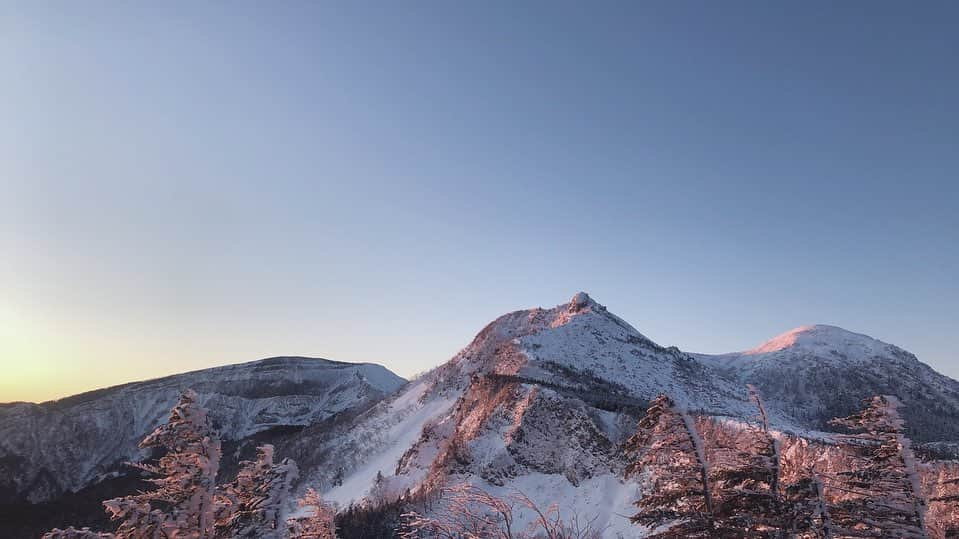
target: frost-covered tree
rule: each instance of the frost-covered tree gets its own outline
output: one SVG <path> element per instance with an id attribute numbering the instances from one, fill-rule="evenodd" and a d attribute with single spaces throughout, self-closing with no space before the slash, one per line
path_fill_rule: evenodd
<path id="1" fill-rule="evenodd" d="M 829 539 L 833 537 L 830 524 L 828 508 L 824 493 L 822 482 L 813 470 L 809 470 L 808 475 L 796 481 L 784 485 L 784 517 L 786 524 L 785 529 L 788 537 L 802 539 Z"/>
<path id="2" fill-rule="evenodd" d="M 829 534 L 830 526 L 827 500 L 824 485 L 823 474 L 840 469 L 845 469 L 844 464 L 834 457 L 841 454 L 836 446 L 805 438 L 780 434 L 778 438 L 780 442 L 780 488 L 784 502 L 788 537 L 802 539 L 820 539 L 833 537 Z"/>
<path id="3" fill-rule="evenodd" d="M 595 519 L 580 518 L 575 516 L 568 520 L 564 519 L 557 504 L 542 508 L 522 492 L 516 491 L 504 496 L 496 496 L 470 483 L 439 489 L 437 499 L 429 515 L 411 512 L 402 515 L 404 521 L 399 536 L 404 539 L 597 539 L 602 533 L 595 525 Z M 521 511 L 533 517 L 525 526 L 517 523 L 517 516 Z"/>
<path id="4" fill-rule="evenodd" d="M 314 489 L 310 488 L 302 499 L 298 501 L 298 506 L 309 511 L 305 516 L 288 519 L 289 537 L 295 539 L 335 539 L 336 535 L 335 520 L 335 511 L 332 505 L 325 501 Z"/>
<path id="5" fill-rule="evenodd" d="M 959 462 L 953 461 L 935 462 L 930 466 L 928 494 L 929 508 L 927 515 L 927 530 L 931 539 L 959 539 Z"/>
<path id="6" fill-rule="evenodd" d="M 753 385 L 747 385 L 750 399 L 756 406 L 757 412 L 756 420 L 752 430 L 753 439 L 751 440 L 755 465 L 760 471 L 760 480 L 764 482 L 773 493 L 778 493 L 780 489 L 781 473 L 781 466 L 780 443 L 773 435 L 770 426 L 769 417 L 760 393 Z"/>
<path id="7" fill-rule="evenodd" d="M 677 406 L 667 395 L 661 395 L 652 402 L 636 433 L 627 441 L 626 449 L 632 460 L 627 469 L 627 476 L 643 475 L 647 482 L 648 490 L 635 504 L 640 510 L 630 518 L 633 522 L 652 529 L 647 537 L 660 539 L 685 538 L 714 538 L 713 500 L 708 479 L 709 469 L 702 440 L 691 417 Z"/>
<path id="8" fill-rule="evenodd" d="M 734 426 L 731 433 L 710 436 L 706 445 L 709 464 L 709 478 L 713 499 L 714 537 L 784 537 L 788 525 L 784 503 L 779 491 L 780 473 L 779 443 L 771 433 L 767 413 L 758 392 L 750 386 L 750 396 L 757 409 L 756 418 Z"/>
<path id="9" fill-rule="evenodd" d="M 274 463 L 274 446 L 264 445 L 257 448 L 257 459 L 243 462 L 235 480 L 219 488 L 216 497 L 218 504 L 216 527 L 216 536 L 227 538 L 251 538 L 278 539 L 285 536 L 286 511 L 285 506 L 298 472 L 296 464 L 288 458 L 278 464 Z"/>
<path id="10" fill-rule="evenodd" d="M 80 530 L 70 527 L 65 530 L 55 529 L 43 536 L 52 539 L 87 539 L 101 537 L 115 537 L 119 539 L 205 539 L 214 537 L 215 515 L 217 509 L 214 493 L 221 452 L 220 442 L 204 409 L 197 403 L 198 395 L 191 390 L 185 390 L 171 411 L 167 422 L 157 428 L 140 443 L 140 448 L 156 448 L 163 452 L 156 464 L 132 464 L 137 468 L 153 476 L 149 481 L 156 485 L 156 489 L 102 502 L 112 519 L 120 522 L 115 534 L 93 532 L 86 528 Z"/>
<path id="11" fill-rule="evenodd" d="M 165 452 L 156 464 L 136 464 L 135 466 L 153 476 L 149 481 L 156 485 L 156 489 L 106 501 L 104 504 L 112 519 L 121 521 L 116 536 L 124 538 L 178 537 L 205 539 L 214 536 L 214 516 L 216 511 L 214 498 L 215 482 L 221 455 L 220 441 L 214 430 L 205 410 L 197 401 L 198 397 L 194 391 L 186 390 L 171 411 L 168 421 L 156 429 L 140 443 L 140 448 L 156 448 Z"/>
<path id="12" fill-rule="evenodd" d="M 925 504 L 922 495 L 920 478 L 909 441 L 904 435 L 904 422 L 899 413 L 900 401 L 894 396 L 878 396 L 864 401 L 866 409 L 849 417 L 833 420 L 832 424 L 852 430 L 854 434 L 836 435 L 851 464 L 848 469 L 832 476 L 826 486 L 831 491 L 835 491 L 837 500 L 829 509 L 831 525 L 836 537 L 870 537 L 925 538 L 924 525 Z"/>
<path id="13" fill-rule="evenodd" d="M 116 534 L 116 538 L 129 539 L 155 539 L 169 537 L 172 530 L 177 530 L 170 516 L 166 511 L 159 509 L 154 509 L 149 502 L 136 496 L 128 496 L 104 501 L 103 503 L 112 520 L 121 521 Z M 183 536 L 198 537 L 187 533 Z"/>

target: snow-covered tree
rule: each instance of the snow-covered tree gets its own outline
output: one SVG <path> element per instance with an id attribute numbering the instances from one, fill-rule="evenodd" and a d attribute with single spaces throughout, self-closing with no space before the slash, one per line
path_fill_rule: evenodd
<path id="1" fill-rule="evenodd" d="M 784 535 L 787 525 L 786 509 L 779 491 L 780 473 L 779 443 L 770 431 L 768 417 L 758 391 L 750 387 L 750 396 L 757 408 L 757 416 L 744 423 L 736 423 L 730 428 L 731 432 L 709 436 L 706 444 L 709 467 L 709 478 L 714 504 L 713 517 L 716 537 L 779 537 Z"/>
<path id="2" fill-rule="evenodd" d="M 278 464 L 274 464 L 274 446 L 264 445 L 257 448 L 257 460 L 240 462 L 241 468 L 235 480 L 219 488 L 216 497 L 218 504 L 216 531 L 217 537 L 278 539 L 285 536 L 285 506 L 298 472 L 296 464 L 289 458 Z"/>
<path id="3" fill-rule="evenodd" d="M 514 505 L 511 500 L 497 497 L 471 484 L 460 484 L 438 490 L 439 496 L 434 508 L 428 516 L 413 512 L 403 515 L 404 523 L 401 537 L 408 539 L 428 538 L 445 539 L 455 539 L 466 537 L 512 538 L 519 533 L 515 525 Z"/>
<path id="4" fill-rule="evenodd" d="M 780 489 L 781 469 L 780 443 L 773 435 L 770 429 L 769 417 L 760 393 L 753 385 L 747 385 L 750 399 L 756 406 L 757 412 L 756 425 L 753 431 L 754 436 L 752 441 L 756 463 L 762 474 L 761 480 L 765 482 L 773 493 L 778 493 Z"/>
<path id="5" fill-rule="evenodd" d="M 798 480 L 784 485 L 783 491 L 785 530 L 788 537 L 800 539 L 829 539 L 833 537 L 831 531 L 832 527 L 829 520 L 828 508 L 822 483 L 815 471 L 809 470 L 808 475 Z"/>
<path id="6" fill-rule="evenodd" d="M 837 435 L 837 439 L 850 461 L 849 469 L 830 476 L 826 486 L 831 491 L 835 491 L 837 500 L 828 510 L 835 537 L 870 537 L 925 538 L 924 523 L 925 504 L 922 495 L 920 478 L 909 441 L 904 435 L 904 422 L 899 413 L 900 401 L 894 396 L 877 396 L 865 401 L 866 409 L 849 417 L 833 420 L 832 424 L 852 430 L 855 434 Z"/>
<path id="7" fill-rule="evenodd" d="M 836 446 L 800 437 L 780 434 L 778 438 L 780 442 L 780 489 L 784 502 L 788 537 L 800 539 L 822 539 L 831 537 L 827 498 L 823 482 L 823 474 L 827 475 L 838 470 L 846 469 L 845 464 L 835 457 L 842 455 Z"/>
<path id="8" fill-rule="evenodd" d="M 199 403 L 197 393 L 186 389 L 171 411 L 168 421 L 156 429 L 141 442 L 140 448 L 157 448 L 165 452 L 155 465 L 137 464 L 136 467 L 154 476 L 150 481 L 156 485 L 157 489 L 103 502 L 112 519 L 121 521 L 116 536 L 124 538 L 176 537 L 206 539 L 214 536 L 214 516 L 216 511 L 214 499 L 215 482 L 221 455 L 220 442 L 205 411 Z"/>
<path id="9" fill-rule="evenodd" d="M 214 516 L 217 510 L 214 497 L 215 481 L 221 455 L 220 441 L 213 429 L 205 410 L 197 403 L 198 395 L 191 390 L 186 390 L 171 411 L 167 423 L 158 427 L 140 443 L 140 448 L 156 448 L 164 452 L 155 465 L 138 463 L 133 466 L 154 476 L 150 481 L 156 485 L 156 489 L 102 502 L 106 510 L 119 525 L 115 534 L 96 533 L 86 528 L 78 530 L 72 527 L 65 530 L 55 529 L 45 535 L 51 539 L 87 539 L 97 537 L 115 537 L 121 539 L 155 539 L 160 538 L 205 539 L 214 537 Z"/>
<path id="10" fill-rule="evenodd" d="M 381 470 L 378 470 L 374 478 L 367 497 L 370 502 L 375 505 L 380 505 L 394 501 L 396 497 L 389 487 L 389 483 L 387 479 L 384 475 Z"/>
<path id="11" fill-rule="evenodd" d="M 928 493 L 929 508 L 927 514 L 927 530 L 931 539 L 959 539 L 959 462 L 953 461 L 941 461 L 930 465 Z"/>
<path id="12" fill-rule="evenodd" d="M 708 479 L 709 469 L 702 440 L 691 417 L 682 410 L 667 395 L 661 395 L 652 402 L 636 433 L 627 441 L 626 449 L 632 460 L 626 474 L 632 476 L 642 474 L 648 485 L 647 492 L 634 504 L 640 509 L 630 520 L 651 529 L 648 537 L 660 539 L 685 538 L 714 538 L 713 500 Z"/>
<path id="13" fill-rule="evenodd" d="M 171 516 L 164 510 L 153 508 L 150 502 L 140 498 L 141 494 L 137 496 L 130 496 L 103 501 L 103 504 L 113 520 L 121 522 L 115 537 L 126 539 L 152 539 L 170 536 L 169 530 L 175 530 Z"/>
<path id="14" fill-rule="evenodd" d="M 289 537 L 295 539 L 335 539 L 336 535 L 335 520 L 335 511 L 332 505 L 325 501 L 314 489 L 310 488 L 298 503 L 300 507 L 309 511 L 305 516 L 294 518 L 288 520 Z"/>
<path id="15" fill-rule="evenodd" d="M 466 483 L 440 489 L 433 509 L 428 516 L 414 512 L 404 513 L 400 537 L 410 539 L 599 539 L 601 532 L 595 525 L 595 519 L 580 518 L 576 516 L 565 521 L 556 503 L 543 509 L 522 492 L 516 491 L 505 496 L 496 496 L 474 485 Z M 524 526 L 516 522 L 520 511 L 534 517 Z"/>

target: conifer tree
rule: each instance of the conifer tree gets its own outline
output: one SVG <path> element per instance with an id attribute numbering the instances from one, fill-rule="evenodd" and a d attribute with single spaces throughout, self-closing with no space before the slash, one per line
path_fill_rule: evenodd
<path id="1" fill-rule="evenodd" d="M 843 450 L 850 459 L 849 469 L 835 475 L 826 487 L 837 492 L 838 501 L 829 508 L 831 524 L 835 531 L 835 537 L 870 537 L 925 538 L 924 523 L 925 504 L 922 496 L 919 475 L 909 441 L 904 435 L 904 422 L 899 413 L 900 401 L 894 396 L 877 396 L 865 401 L 865 409 L 849 417 L 833 420 L 832 424 L 852 430 L 854 434 L 836 435 Z"/>
<path id="2" fill-rule="evenodd" d="M 627 469 L 627 476 L 643 474 L 650 489 L 634 504 L 640 509 L 630 520 L 651 529 L 648 537 L 657 539 L 702 538 L 714 538 L 713 502 L 707 478 L 709 472 L 702 440 L 691 417 L 683 411 L 667 395 L 661 395 L 652 402 L 635 435 L 627 441 L 626 449 L 632 460 Z"/>
<path id="3" fill-rule="evenodd" d="M 197 393 L 186 389 L 171 411 L 168 421 L 156 429 L 140 443 L 140 448 L 157 448 L 166 452 L 155 465 L 139 464 L 134 466 L 156 477 L 149 480 L 158 487 L 154 490 L 105 501 L 104 504 L 112 519 L 121 521 L 116 536 L 124 538 L 178 537 L 204 539 L 214 536 L 214 491 L 221 453 L 220 442 L 205 411 L 199 403 Z"/>
<path id="4" fill-rule="evenodd" d="M 218 510 L 214 496 L 215 482 L 221 455 L 220 442 L 204 409 L 199 404 L 197 394 L 191 390 L 185 390 L 171 411 L 167 423 L 158 427 L 140 443 L 140 448 L 156 448 L 164 452 L 155 465 L 138 463 L 133 466 L 154 476 L 150 481 L 156 485 L 156 489 L 102 502 L 112 519 L 120 522 L 115 534 L 94 532 L 86 528 L 55 529 L 44 535 L 44 539 L 92 539 L 97 538 L 142 539 L 176 538 L 189 539 L 205 539 L 214 537 L 215 515 Z"/>
<path id="5" fill-rule="evenodd" d="M 757 390 L 749 386 L 750 396 L 757 409 L 757 415 L 731 436 L 715 437 L 711 444 L 707 444 L 707 454 L 709 461 L 709 478 L 714 499 L 715 537 L 731 537 L 776 538 L 785 536 L 787 524 L 784 502 L 779 491 L 780 461 L 779 444 L 770 431 L 768 417 L 764 406 Z"/>
<path id="6" fill-rule="evenodd" d="M 806 476 L 784 486 L 785 526 L 787 537 L 801 539 L 832 539 L 828 508 L 825 498 L 822 482 L 813 470 L 809 470 Z"/>
<path id="7" fill-rule="evenodd" d="M 264 445 L 257 448 L 257 460 L 241 462 L 241 468 L 234 481 L 225 485 L 218 490 L 217 497 L 219 508 L 217 515 L 216 536 L 226 538 L 251 538 L 278 539 L 285 536 L 285 504 L 289 496 L 298 473 L 296 465 L 292 460 L 286 459 L 278 464 L 274 464 L 274 446 Z"/>
<path id="8" fill-rule="evenodd" d="M 297 502 L 301 508 L 306 508 L 310 512 L 305 516 L 288 520 L 289 538 L 294 539 L 335 539 L 336 535 L 335 520 L 335 512 L 332 506 L 327 502 L 313 489 L 309 488 L 304 497 Z"/>

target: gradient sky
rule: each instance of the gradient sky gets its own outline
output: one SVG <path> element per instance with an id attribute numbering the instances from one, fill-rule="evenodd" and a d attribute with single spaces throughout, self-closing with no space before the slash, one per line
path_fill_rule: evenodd
<path id="1" fill-rule="evenodd" d="M 449 359 L 487 322 L 508 310 L 561 303 L 582 288 L 659 343 L 699 352 L 744 350 L 799 324 L 832 323 L 900 345 L 946 374 L 959 378 L 959 14 L 957 2 L 300 2 L 21 2 L 0 3 L 0 401 L 49 399 L 115 383 L 276 355 L 301 355 L 381 363 L 407 376 Z"/>

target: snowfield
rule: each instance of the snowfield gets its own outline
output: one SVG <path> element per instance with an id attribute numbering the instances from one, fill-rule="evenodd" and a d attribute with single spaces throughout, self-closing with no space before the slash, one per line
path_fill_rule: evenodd
<path id="1" fill-rule="evenodd" d="M 413 388 L 392 403 L 385 417 L 397 419 L 395 423 L 389 424 L 375 423 L 381 438 L 381 451 L 374 453 L 369 459 L 343 479 L 343 483 L 328 490 L 323 494 L 325 499 L 342 507 L 361 501 L 367 496 L 378 474 L 392 475 L 403 455 L 421 435 L 422 430 L 426 423 L 447 413 L 456 401 L 452 399 L 436 399 L 425 403 L 418 400 L 422 397 L 425 384 L 414 384 Z"/>

